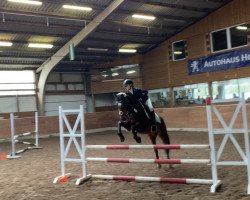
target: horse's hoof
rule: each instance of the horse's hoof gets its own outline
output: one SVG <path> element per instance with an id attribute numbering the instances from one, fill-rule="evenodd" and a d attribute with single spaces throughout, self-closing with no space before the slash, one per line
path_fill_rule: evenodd
<path id="1" fill-rule="evenodd" d="M 161 164 L 159 164 L 157 165 L 158 169 L 161 169 L 162 165 L 161 167 Z"/>
<path id="2" fill-rule="evenodd" d="M 137 143 L 141 143 L 141 138 L 137 136 L 138 137 L 134 137 L 134 138 Z"/>
<path id="3" fill-rule="evenodd" d="M 119 138 L 120 138 L 120 142 L 124 142 L 125 141 L 125 137 L 121 134 L 118 134 Z"/>

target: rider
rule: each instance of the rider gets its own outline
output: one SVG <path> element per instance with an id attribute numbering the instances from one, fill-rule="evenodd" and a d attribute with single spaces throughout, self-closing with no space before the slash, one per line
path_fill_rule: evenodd
<path id="1" fill-rule="evenodd" d="M 155 114 L 153 106 L 151 101 L 149 97 L 148 96 L 148 91 L 139 89 L 134 87 L 134 84 L 132 80 L 128 79 L 127 79 L 125 80 L 124 80 L 123 84 L 125 88 L 127 93 L 132 93 L 135 98 L 136 99 L 141 102 L 148 107 L 149 111 L 148 114 L 151 121 L 152 122 L 151 131 L 154 132 L 156 131 L 156 127 Z"/>

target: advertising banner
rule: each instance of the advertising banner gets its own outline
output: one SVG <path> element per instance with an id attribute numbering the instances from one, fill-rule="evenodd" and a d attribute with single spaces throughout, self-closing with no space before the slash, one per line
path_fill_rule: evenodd
<path id="1" fill-rule="evenodd" d="M 215 71 L 220 71 L 222 70 L 233 69 L 248 66 L 250 66 L 250 48 L 246 48 L 236 51 L 234 51 L 220 54 L 216 54 L 205 57 L 201 57 L 196 59 L 193 59 L 188 61 L 188 69 L 189 75 L 198 74 Z"/>

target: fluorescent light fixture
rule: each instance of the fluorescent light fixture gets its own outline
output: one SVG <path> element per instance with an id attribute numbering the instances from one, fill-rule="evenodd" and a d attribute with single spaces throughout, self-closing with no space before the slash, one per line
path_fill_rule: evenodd
<path id="1" fill-rule="evenodd" d="M 54 46 L 51 44 L 45 44 L 33 43 L 29 43 L 28 47 L 33 48 L 41 48 L 50 49 Z"/>
<path id="2" fill-rule="evenodd" d="M 132 74 L 136 72 L 135 70 L 131 70 L 126 72 L 128 74 Z"/>
<path id="3" fill-rule="evenodd" d="M 112 76 L 118 76 L 120 74 L 116 72 L 114 72 L 113 74 L 112 72 Z"/>
<path id="4" fill-rule="evenodd" d="M 13 45 L 13 43 L 11 42 L 0 41 L 0 46 L 2 46 L 9 47 Z"/>
<path id="5" fill-rule="evenodd" d="M 85 11 L 92 11 L 92 8 L 88 7 L 77 6 L 71 5 L 63 5 L 62 7 L 66 9 L 80 10 Z"/>
<path id="6" fill-rule="evenodd" d="M 108 75 L 106 74 L 102 74 L 103 77 L 108 77 Z"/>
<path id="7" fill-rule="evenodd" d="M 42 5 L 42 2 L 33 0 L 8 0 L 8 2 L 22 3 L 25 4 L 38 5 Z"/>
<path id="8" fill-rule="evenodd" d="M 135 49 L 119 49 L 119 52 L 122 53 L 134 53 L 138 51 Z"/>
<path id="9" fill-rule="evenodd" d="M 125 79 L 111 79 L 109 80 L 102 80 L 102 82 L 112 82 L 121 81 Z"/>
<path id="10" fill-rule="evenodd" d="M 93 51 L 108 51 L 108 49 L 98 48 L 88 48 L 88 50 Z"/>
<path id="11" fill-rule="evenodd" d="M 247 30 L 247 26 L 237 26 L 236 29 L 241 30 Z"/>
<path id="12" fill-rule="evenodd" d="M 181 55 L 183 53 L 180 51 L 174 51 L 174 54 L 177 55 Z"/>
<path id="13" fill-rule="evenodd" d="M 150 20 L 155 20 L 156 17 L 152 16 L 137 14 L 133 14 L 132 17 L 135 18 L 143 19 Z"/>

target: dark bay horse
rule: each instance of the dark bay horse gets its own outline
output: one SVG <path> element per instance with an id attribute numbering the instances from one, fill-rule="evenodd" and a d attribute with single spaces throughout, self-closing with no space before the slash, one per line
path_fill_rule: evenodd
<path id="1" fill-rule="evenodd" d="M 141 143 L 141 139 L 137 134 L 137 133 L 144 134 L 148 134 L 152 144 L 155 145 L 158 134 L 164 144 L 170 144 L 170 140 L 168 135 L 166 126 L 164 121 L 162 117 L 159 116 L 159 119 L 156 125 L 156 130 L 154 131 L 151 130 L 152 123 L 147 113 L 147 108 L 140 101 L 136 100 L 132 94 L 120 92 L 116 96 L 116 100 L 120 117 L 120 121 L 118 123 L 118 135 L 120 138 L 120 140 L 122 143 L 125 139 L 120 128 L 123 127 L 128 131 L 132 131 L 135 140 L 139 143 Z M 159 159 L 158 149 L 153 150 L 155 151 L 156 159 Z M 169 154 L 169 150 L 165 150 L 167 155 L 168 160 L 170 158 Z M 160 164 L 157 166 L 161 167 Z"/>

